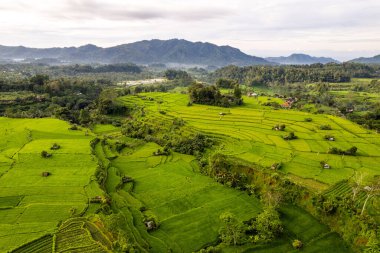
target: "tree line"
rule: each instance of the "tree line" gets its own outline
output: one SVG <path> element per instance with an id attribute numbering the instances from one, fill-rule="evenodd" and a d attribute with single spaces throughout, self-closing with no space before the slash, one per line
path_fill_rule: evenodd
<path id="1" fill-rule="evenodd" d="M 245 84 L 251 86 L 267 86 L 271 84 L 279 84 L 303 82 L 349 82 L 352 77 L 372 77 L 376 75 L 379 67 L 352 63 L 347 63 L 339 64 L 331 63 L 326 65 L 320 64 L 304 65 L 300 66 L 296 65 L 284 66 L 250 66 L 246 67 L 228 66 L 217 70 L 211 74 L 211 79 L 216 80 L 220 78 L 224 78 L 236 80 L 241 84 Z"/>

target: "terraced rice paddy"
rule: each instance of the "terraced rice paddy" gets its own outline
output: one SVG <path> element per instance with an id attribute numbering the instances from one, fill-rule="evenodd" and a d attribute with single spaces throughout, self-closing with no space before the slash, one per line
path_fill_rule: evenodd
<path id="1" fill-rule="evenodd" d="M 327 187 L 352 176 L 355 171 L 359 171 L 368 179 L 380 174 L 380 135 L 365 129 L 345 119 L 326 115 L 312 114 L 291 110 L 275 110 L 260 105 L 260 101 L 268 100 L 264 98 L 259 99 L 244 97 L 245 105 L 240 107 L 226 108 L 198 105 L 187 106 L 188 100 L 187 95 L 181 94 L 159 93 L 146 93 L 139 96 L 131 96 L 120 98 L 123 102 L 133 107 L 144 106 L 148 116 L 153 119 L 158 117 L 164 120 L 171 120 L 175 117 L 183 119 L 191 130 L 203 132 L 221 139 L 224 144 L 221 151 L 228 155 L 253 163 L 268 167 L 272 164 L 280 162 L 284 165 L 281 170 L 285 173 L 307 179 L 315 180 L 322 183 L 317 190 L 323 190 Z M 336 147 L 345 150 L 355 145 L 358 149 L 357 156 L 343 156 L 326 153 L 330 147 Z M 293 131 L 299 139 L 286 141 L 281 137 Z M 286 124 L 285 132 L 271 130 L 275 124 Z M 320 162 L 324 161 L 330 165 L 332 169 L 321 169 Z M 335 136 L 335 141 L 325 140 L 325 135 L 331 135 Z M 321 130 L 320 125 L 330 125 L 332 130 Z M 312 122 L 306 122 L 304 118 L 311 118 Z M 167 114 L 159 114 L 158 111 L 165 111 Z"/>
<path id="2" fill-rule="evenodd" d="M 141 252 L 165 252 L 170 249 L 174 252 L 192 252 L 217 241 L 220 224 L 219 215 L 226 211 L 232 212 L 242 221 L 255 217 L 262 208 L 261 203 L 255 198 L 237 190 L 223 186 L 206 176 L 200 175 L 197 171 L 196 165 L 193 161 L 195 157 L 174 153 L 169 156 L 152 156 L 153 152 L 160 148 L 157 144 L 142 142 L 133 149 L 124 150 L 117 158 L 111 160 L 108 172 L 107 189 L 111 194 L 113 201 L 114 208 L 122 211 L 127 223 L 125 231 L 129 231 L 129 237 L 134 238 L 135 242 L 142 246 Z M 231 248 L 232 252 L 294 252 L 291 243 L 294 239 L 300 239 L 305 243 L 304 252 L 318 252 L 322 249 L 326 252 L 350 252 L 337 234 L 331 233 L 329 229 L 303 210 L 292 206 L 284 206 L 281 210 L 281 215 L 286 231 L 282 238 L 268 245 L 248 245 L 241 248 L 237 247 Z M 159 222 L 159 228 L 153 232 L 147 233 L 144 225 L 140 223 L 144 215 L 153 215 Z M 112 149 L 112 144 L 107 148 L 99 143 L 96 148 L 99 157 L 106 157 L 105 150 Z M 134 181 L 120 186 L 121 179 L 126 176 Z M 222 252 L 230 252 L 228 248 Z M 147 246 L 151 247 L 148 251 Z"/>
<path id="3" fill-rule="evenodd" d="M 91 181 L 91 177 L 94 173 L 97 165 L 96 158 L 91 154 L 90 141 L 95 137 L 86 135 L 84 131 L 67 130 L 70 126 L 65 122 L 53 119 L 14 119 L 0 118 L 0 148 L 0 252 L 6 252 L 48 234 L 52 234 L 60 221 L 64 221 L 71 216 L 84 212 L 88 204 L 88 199 L 102 194 L 96 182 Z M 42 158 L 41 153 L 44 149 L 53 155 L 48 158 Z M 55 142 L 62 147 L 57 150 L 49 150 Z M 43 248 L 46 237 L 36 246 Z M 43 176 L 43 172 L 48 172 L 49 176 Z"/>
<path id="4" fill-rule="evenodd" d="M 169 157 L 163 156 L 153 156 L 152 153 L 160 147 L 152 142 L 138 147 L 133 153 L 128 153 L 112 160 L 107 185 L 116 206 L 123 212 L 126 217 L 132 216 L 135 221 L 142 220 L 141 214 L 138 210 L 146 209 L 145 214 L 153 214 L 158 218 L 160 225 L 158 230 L 148 234 L 144 225 L 132 224 L 125 230 L 132 231 L 134 237 L 140 245 L 149 244 L 153 247 L 149 252 L 165 252 L 170 248 L 175 252 L 189 252 L 197 250 L 208 244 L 217 240 L 220 223 L 219 218 L 220 214 L 226 211 L 232 212 L 242 221 L 256 216 L 261 211 L 261 203 L 256 199 L 247 195 L 246 193 L 222 186 L 209 177 L 203 176 L 196 172 L 192 161 L 194 157 L 175 153 Z M 124 175 L 133 178 L 134 186 L 125 185 L 120 190 L 117 186 Z"/>

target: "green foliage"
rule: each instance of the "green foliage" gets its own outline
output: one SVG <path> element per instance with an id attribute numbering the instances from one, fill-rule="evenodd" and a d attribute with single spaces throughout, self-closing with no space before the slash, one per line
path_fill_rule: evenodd
<path id="1" fill-rule="evenodd" d="M 54 143 L 50 149 L 53 150 L 57 150 L 61 148 L 61 146 L 59 144 L 55 143 Z"/>
<path id="2" fill-rule="evenodd" d="M 332 130 L 331 126 L 329 125 L 321 125 L 318 127 L 322 130 Z"/>
<path id="3" fill-rule="evenodd" d="M 336 147 L 330 147 L 328 151 L 329 154 L 347 155 L 351 156 L 355 156 L 358 149 L 356 149 L 358 148 L 354 146 L 346 150 L 342 150 Z"/>
<path id="4" fill-rule="evenodd" d="M 192 103 L 221 106 L 224 107 L 228 107 L 232 105 L 241 105 L 243 102 L 241 98 L 241 90 L 237 85 L 234 90 L 234 95 L 226 94 L 221 94 L 220 90 L 214 85 L 208 86 L 198 83 L 197 83 L 189 87 L 189 93 L 190 99 Z"/>
<path id="5" fill-rule="evenodd" d="M 49 81 L 49 77 L 48 75 L 38 74 L 30 78 L 30 82 L 33 84 L 41 86 L 45 84 Z"/>
<path id="6" fill-rule="evenodd" d="M 380 250 L 380 240 L 375 231 L 374 230 L 371 234 L 369 239 L 364 250 L 365 253 L 372 253 L 379 252 Z"/>
<path id="7" fill-rule="evenodd" d="M 283 139 L 286 140 L 293 140 L 298 138 L 295 134 L 294 132 L 291 132 L 287 135 L 283 136 Z"/>
<path id="8" fill-rule="evenodd" d="M 52 154 L 48 153 L 48 152 L 44 150 L 42 151 L 41 152 L 41 157 L 44 158 L 48 158 L 52 156 Z"/>
<path id="9" fill-rule="evenodd" d="M 238 82 L 253 86 L 268 85 L 275 83 L 283 84 L 287 83 L 310 82 L 308 83 L 327 82 L 331 82 L 335 83 L 340 82 L 349 82 L 352 77 L 361 77 L 374 75 L 376 71 L 376 67 L 371 67 L 359 64 L 347 63 L 342 64 L 328 64 L 324 65 L 320 64 L 314 64 L 306 66 L 252 66 L 246 67 L 228 66 L 217 70 L 211 75 L 215 80 L 220 78 L 237 80 Z"/>
<path id="10" fill-rule="evenodd" d="M 293 248 L 298 249 L 302 248 L 303 245 L 301 241 L 297 239 L 295 239 L 292 243 Z"/>
<path id="11" fill-rule="evenodd" d="M 242 92 L 238 84 L 237 83 L 234 87 L 234 97 L 237 99 L 241 99 L 242 95 Z"/>
<path id="12" fill-rule="evenodd" d="M 201 153 L 205 151 L 205 149 L 210 147 L 213 145 L 213 141 L 205 135 L 199 133 L 187 137 L 183 137 L 178 140 L 172 140 L 170 144 L 168 145 L 175 151 L 183 154 L 196 155 Z"/>
<path id="13" fill-rule="evenodd" d="M 249 230 L 250 240 L 255 243 L 268 242 L 272 241 L 280 235 L 283 231 L 282 223 L 279 214 L 273 207 L 269 207 L 264 209 L 262 213 L 261 213 L 255 218 L 249 222 Z"/>
<path id="14" fill-rule="evenodd" d="M 237 84 L 238 83 L 234 80 L 222 78 L 220 78 L 215 82 L 217 83 L 215 83 L 218 88 L 233 89 Z"/>
<path id="15" fill-rule="evenodd" d="M 220 237 L 223 243 L 227 244 L 228 245 L 236 245 L 240 244 L 244 241 L 245 237 L 244 228 L 243 224 L 239 222 L 233 214 L 229 212 L 225 212 L 220 215 L 220 219 L 222 223 L 222 226 L 219 231 Z"/>
<path id="16" fill-rule="evenodd" d="M 165 77 L 169 80 L 174 81 L 177 85 L 182 86 L 188 86 L 194 83 L 194 81 L 193 79 L 186 71 L 169 69 L 165 71 L 164 76 Z"/>
<path id="17" fill-rule="evenodd" d="M 312 118 L 308 117 L 309 118 L 305 118 L 305 122 L 312 122 L 314 120 Z"/>
<path id="18" fill-rule="evenodd" d="M 207 173 L 213 177 L 219 182 L 228 186 L 244 190 L 246 188 L 248 180 L 246 175 L 237 171 L 238 165 L 233 162 L 227 158 L 224 154 L 216 153 L 209 157 L 209 161 L 210 171 Z"/>

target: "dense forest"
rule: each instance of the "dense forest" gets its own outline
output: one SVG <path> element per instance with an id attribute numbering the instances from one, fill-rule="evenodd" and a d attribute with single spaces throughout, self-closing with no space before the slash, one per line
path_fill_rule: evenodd
<path id="1" fill-rule="evenodd" d="M 372 77 L 378 75 L 379 68 L 375 66 L 369 66 L 360 64 L 348 63 L 339 64 L 333 63 L 327 64 L 317 64 L 297 66 L 252 66 L 246 67 L 228 66 L 217 70 L 211 75 L 215 80 L 219 78 L 228 78 L 252 86 L 277 84 L 281 84 L 303 82 L 333 82 L 337 83 L 344 82 L 349 82 L 352 77 Z"/>

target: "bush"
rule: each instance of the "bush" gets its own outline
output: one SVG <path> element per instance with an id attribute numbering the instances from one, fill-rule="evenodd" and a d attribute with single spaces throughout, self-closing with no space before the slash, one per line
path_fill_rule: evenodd
<path id="1" fill-rule="evenodd" d="M 311 118 L 305 118 L 305 122 L 312 122 L 314 120 Z"/>
<path id="2" fill-rule="evenodd" d="M 293 241 L 292 245 L 295 249 L 299 249 L 302 248 L 303 244 L 300 240 L 297 239 Z"/>
<path id="3" fill-rule="evenodd" d="M 283 137 L 284 140 L 291 140 L 299 138 L 293 133 L 295 132 L 290 132 L 288 135 L 284 136 Z"/>
<path id="4" fill-rule="evenodd" d="M 355 156 L 357 151 L 357 147 L 355 146 L 352 147 L 346 150 L 345 151 L 335 147 L 330 147 L 328 151 L 329 154 L 347 155 L 351 156 Z"/>
<path id="5" fill-rule="evenodd" d="M 48 158 L 52 156 L 52 154 L 51 154 L 44 150 L 44 151 L 41 152 L 41 157 L 44 158 Z"/>
<path id="6" fill-rule="evenodd" d="M 322 130 L 331 130 L 332 129 L 330 125 L 326 124 L 328 125 L 321 125 L 319 128 Z"/>
<path id="7" fill-rule="evenodd" d="M 159 149 L 157 151 L 153 152 L 153 155 L 156 156 L 166 156 L 170 155 L 171 152 L 170 151 L 168 147 L 166 145 L 163 150 Z"/>
<path id="8" fill-rule="evenodd" d="M 53 150 L 57 150 L 60 149 L 60 145 L 56 143 L 54 143 L 52 147 L 49 149 Z"/>
<path id="9" fill-rule="evenodd" d="M 74 124 L 74 126 L 73 124 L 70 128 L 69 126 L 69 130 L 78 130 L 78 126 Z"/>
<path id="10" fill-rule="evenodd" d="M 269 207 L 269 208 L 264 209 L 262 213 L 261 213 L 253 220 L 251 222 L 248 233 L 251 234 L 250 238 L 254 243 L 263 242 L 268 242 L 276 238 L 282 233 L 283 229 L 279 214 L 274 208 Z"/>

